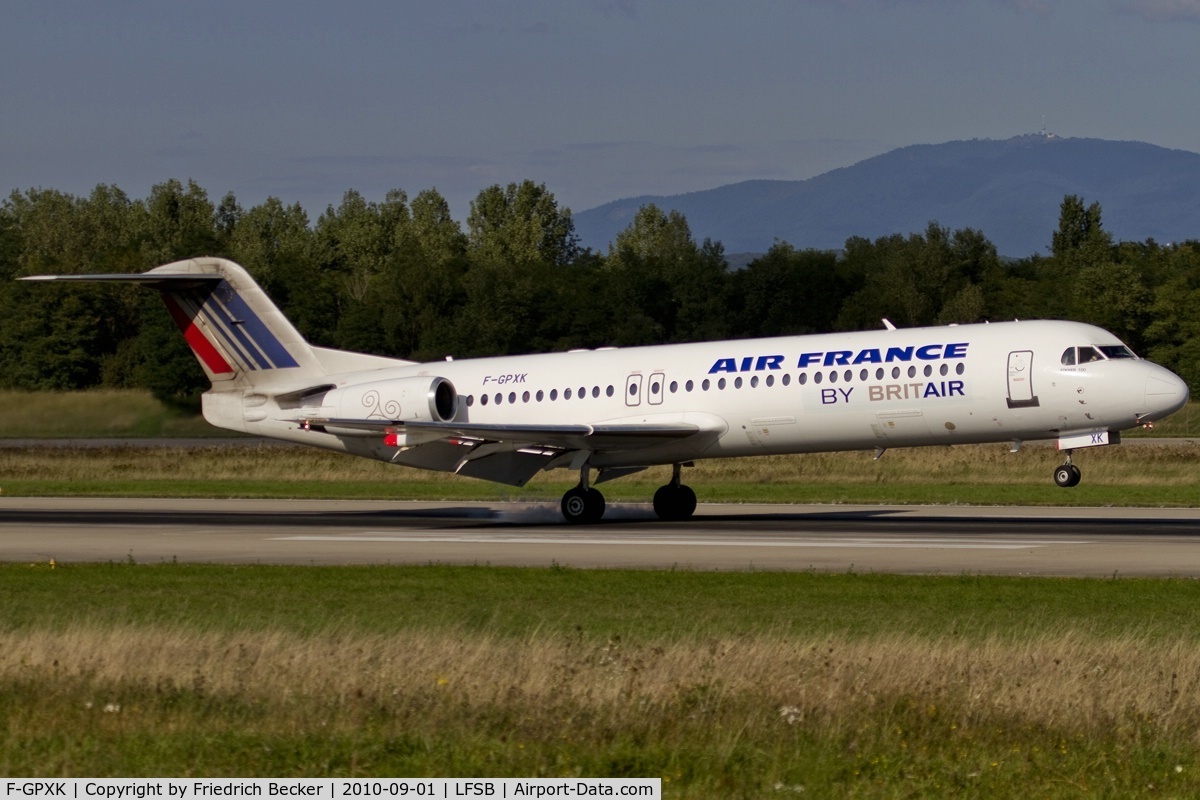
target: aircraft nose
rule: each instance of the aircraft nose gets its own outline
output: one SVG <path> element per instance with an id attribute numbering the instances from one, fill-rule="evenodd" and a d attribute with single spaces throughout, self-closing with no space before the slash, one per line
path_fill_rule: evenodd
<path id="1" fill-rule="evenodd" d="M 1153 419 L 1160 419 L 1182 408 L 1189 399 L 1189 390 L 1187 384 L 1173 373 L 1160 367 L 1152 370 L 1147 379 L 1145 390 L 1145 402 L 1149 412 L 1146 416 Z"/>

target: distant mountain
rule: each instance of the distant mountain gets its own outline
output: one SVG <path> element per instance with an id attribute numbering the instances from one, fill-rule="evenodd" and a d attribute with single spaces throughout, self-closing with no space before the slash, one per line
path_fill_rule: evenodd
<path id="1" fill-rule="evenodd" d="M 631 222 L 639 207 L 648 203 L 684 214 L 697 241 L 709 238 L 722 242 L 727 253 L 766 251 L 777 238 L 800 248 L 839 249 L 851 235 L 870 238 L 923 231 L 931 220 L 951 229 L 970 227 L 981 231 L 1004 256 L 1019 257 L 1048 252 L 1063 197 L 1071 193 L 1101 204 L 1103 225 L 1119 241 L 1178 241 L 1200 238 L 1200 154 L 1139 143 L 1026 134 L 1006 140 L 975 140 L 906 147 L 802 181 L 749 181 L 682 195 L 640 197 L 616 201 L 572 215 L 583 245 L 602 250 Z"/>

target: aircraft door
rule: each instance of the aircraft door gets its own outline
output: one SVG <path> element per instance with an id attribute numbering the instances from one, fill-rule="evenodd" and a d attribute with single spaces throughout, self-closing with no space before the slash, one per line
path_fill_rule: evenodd
<path id="1" fill-rule="evenodd" d="M 643 376 L 639 374 L 628 375 L 625 394 L 625 402 L 627 406 L 634 407 L 639 406 L 641 402 L 641 397 Z"/>
<path id="2" fill-rule="evenodd" d="M 663 402 L 665 378 L 664 374 L 660 372 L 655 372 L 650 377 L 650 382 L 647 388 L 647 402 L 652 405 L 659 405 Z"/>
<path id="3" fill-rule="evenodd" d="M 1038 407 L 1040 404 L 1032 385 L 1032 370 L 1033 352 L 1027 350 L 1010 352 L 1008 356 L 1007 377 L 1008 396 L 1007 401 L 1009 408 L 1019 408 Z"/>

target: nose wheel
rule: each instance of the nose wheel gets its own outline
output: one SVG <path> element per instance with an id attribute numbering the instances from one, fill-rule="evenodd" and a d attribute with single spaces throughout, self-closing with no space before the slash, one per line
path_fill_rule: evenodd
<path id="1" fill-rule="evenodd" d="M 1053 476 L 1054 481 L 1059 487 L 1066 488 L 1070 488 L 1078 485 L 1081 480 L 1081 473 L 1078 467 L 1071 463 L 1071 452 L 1067 451 L 1066 462 L 1055 469 Z"/>

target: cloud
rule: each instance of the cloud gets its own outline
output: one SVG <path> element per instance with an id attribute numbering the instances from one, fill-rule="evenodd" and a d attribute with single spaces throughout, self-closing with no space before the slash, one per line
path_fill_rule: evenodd
<path id="1" fill-rule="evenodd" d="M 1000 0 L 1001 4 L 1016 8 L 1018 11 L 1035 13 L 1041 15 L 1045 15 L 1050 13 L 1050 0 Z"/>
<path id="2" fill-rule="evenodd" d="M 612 16 L 616 14 L 622 15 L 630 19 L 638 19 L 636 3 L 632 0 L 592 0 L 593 7 L 607 16 Z"/>
<path id="3" fill-rule="evenodd" d="M 966 5 L 965 0 L 806 0 L 809 4 L 822 5 L 833 5 L 854 8 L 867 5 L 899 6 L 904 5 L 919 6 L 924 5 L 943 6 Z M 1039 14 L 1046 14 L 1050 11 L 1052 0 L 993 0 L 996 4 Z"/>
<path id="4" fill-rule="evenodd" d="M 1200 22 L 1200 0 L 1128 0 L 1125 6 L 1127 10 L 1150 21 L 1159 22 L 1186 21 Z"/>

